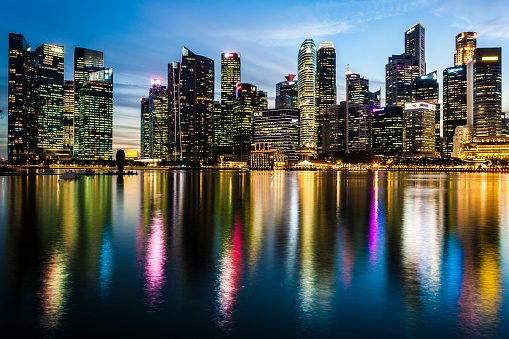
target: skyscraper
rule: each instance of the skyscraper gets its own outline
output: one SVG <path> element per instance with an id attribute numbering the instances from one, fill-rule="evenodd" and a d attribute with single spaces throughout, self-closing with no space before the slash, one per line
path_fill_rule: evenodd
<path id="1" fill-rule="evenodd" d="M 387 106 L 383 108 L 373 109 L 372 114 L 372 151 L 374 155 L 395 156 L 401 156 L 404 150 L 403 148 L 404 142 L 404 130 L 403 107 L 395 106 Z"/>
<path id="2" fill-rule="evenodd" d="M 415 80 L 420 74 L 419 62 L 412 56 L 402 54 L 400 55 L 394 55 L 389 58 L 386 67 L 386 105 L 397 105 L 404 108 L 405 103 L 410 103 L 415 101 Z"/>
<path id="3" fill-rule="evenodd" d="M 79 158 L 85 160 L 112 160 L 112 136 L 113 114 L 113 69 L 110 68 L 89 73 L 87 81 L 83 83 L 79 95 L 79 114 L 76 118 L 76 128 L 75 139 L 77 139 L 77 150 Z"/>
<path id="4" fill-rule="evenodd" d="M 74 81 L 70 80 L 66 80 L 64 83 L 63 114 L 63 148 L 70 150 L 71 157 L 73 153 L 72 151 L 74 144 L 74 106 L 75 100 L 74 85 Z"/>
<path id="5" fill-rule="evenodd" d="M 405 126 L 404 129 L 404 150 L 407 155 L 418 157 L 427 156 L 431 156 L 435 154 L 435 119 L 436 105 L 422 102 L 417 103 L 409 103 L 405 104 L 404 117 Z"/>
<path id="6" fill-rule="evenodd" d="M 299 138 L 299 110 L 295 108 L 280 108 L 276 109 L 271 109 L 254 112 L 254 144 L 263 143 L 269 145 L 269 149 L 278 149 L 283 151 L 288 157 L 289 161 L 298 161 L 298 156 L 296 150 L 300 147 Z"/>
<path id="7" fill-rule="evenodd" d="M 456 36 L 456 48 L 454 56 L 454 64 L 456 67 L 468 64 L 473 56 L 476 48 L 477 42 L 477 32 L 462 32 Z"/>
<path id="8" fill-rule="evenodd" d="M 268 109 L 267 108 L 267 94 L 262 91 L 257 91 L 256 86 L 245 83 L 236 83 L 236 93 L 234 102 L 233 125 L 232 129 L 233 133 L 233 159 L 239 161 L 248 161 L 251 147 L 253 143 L 253 132 L 254 112 Z"/>
<path id="9" fill-rule="evenodd" d="M 443 72 L 443 143 L 442 151 L 445 156 L 451 156 L 454 148 L 454 136 L 456 127 L 467 125 L 467 65 L 446 68 Z"/>
<path id="10" fill-rule="evenodd" d="M 8 154 L 9 161 L 15 161 L 34 156 L 39 153 L 38 146 L 38 128 L 37 124 L 38 104 L 37 75 L 39 64 L 39 59 L 35 53 L 31 49 L 23 35 L 17 34 L 9 33 L 9 63 L 8 86 Z"/>
<path id="11" fill-rule="evenodd" d="M 336 104 L 337 95 L 336 88 L 336 52 L 332 43 L 328 42 L 322 42 L 319 47 L 317 53 L 316 87 L 317 123 L 318 127 L 317 136 L 317 146 L 318 152 L 323 152 L 327 151 L 329 130 L 328 111 L 329 107 Z"/>
<path id="12" fill-rule="evenodd" d="M 473 117 L 474 123 L 474 137 L 501 135 L 503 126 L 501 117 L 502 111 L 502 91 L 501 48 L 476 48 L 473 59 L 473 85 L 474 107 Z"/>
<path id="13" fill-rule="evenodd" d="M 328 111 L 329 117 L 330 126 L 329 133 L 329 151 L 336 153 L 345 152 L 347 147 L 347 126 L 348 128 L 347 119 L 347 101 L 342 101 L 337 105 L 330 106 Z"/>
<path id="14" fill-rule="evenodd" d="M 314 41 L 311 39 L 305 39 L 301 46 L 298 55 L 298 79 L 299 107 L 301 116 L 300 121 L 301 125 L 300 130 L 300 141 L 303 147 L 315 150 L 317 145 L 316 112 L 315 92 L 316 70 L 316 47 Z"/>
<path id="15" fill-rule="evenodd" d="M 439 99 L 439 85 L 437 79 L 437 71 L 435 71 L 424 75 L 420 76 L 415 79 L 415 91 L 416 89 L 415 98 L 415 102 L 423 102 L 427 103 L 434 104 L 436 108 L 435 113 L 435 147 L 436 151 L 440 154 L 442 153 L 442 140 L 440 107 L 438 103 Z"/>
<path id="16" fill-rule="evenodd" d="M 148 154 L 151 159 L 161 159 L 166 160 L 168 156 L 168 91 L 166 87 L 162 85 L 162 79 L 152 79 L 152 87 L 149 91 L 148 101 L 149 123 L 149 150 Z"/>
<path id="17" fill-rule="evenodd" d="M 405 31 L 405 53 L 398 55 L 393 55 L 388 58 L 388 63 L 386 66 L 386 105 L 397 105 L 402 107 L 407 103 L 415 102 L 416 89 L 415 88 L 415 81 L 418 76 L 422 76 L 426 74 L 425 54 L 425 31 L 424 26 L 420 23 L 418 23 Z"/>
<path id="18" fill-rule="evenodd" d="M 141 108 L 140 121 L 140 158 L 145 159 L 150 159 L 150 125 L 149 106 L 149 102 L 148 98 L 141 98 L 140 103 Z"/>
<path id="19" fill-rule="evenodd" d="M 417 61 L 419 69 L 419 75 L 426 75 L 425 52 L 425 28 L 420 22 L 405 31 L 405 55 L 411 56 Z"/>
<path id="20" fill-rule="evenodd" d="M 87 82 L 89 73 L 105 69 L 104 68 L 104 57 L 103 52 L 88 49 L 84 48 L 76 47 L 74 53 L 74 70 L 75 104 L 75 129 L 79 129 L 82 127 L 77 124 L 84 120 L 78 119 L 80 113 L 80 96 L 81 90 L 85 82 Z M 79 155 L 78 153 L 79 145 L 76 144 L 79 139 L 76 137 L 79 131 L 75 130 L 75 137 L 74 139 L 75 143 L 73 150 L 75 158 Z"/>
<path id="21" fill-rule="evenodd" d="M 63 131 L 64 89 L 64 47 L 55 45 L 44 44 L 36 49 L 39 59 L 38 92 L 39 107 L 38 118 L 38 147 L 41 149 L 54 149 L 63 147 L 64 132 Z"/>
<path id="22" fill-rule="evenodd" d="M 241 82 L 241 60 L 240 53 L 221 53 L 221 109 L 220 114 L 214 115 L 216 131 L 215 129 L 217 144 L 214 146 L 233 146 L 233 133 L 232 129 L 233 119 L 233 108 L 236 91 L 236 84 Z"/>
<path id="23" fill-rule="evenodd" d="M 168 147 L 169 159 L 176 160 L 176 148 L 177 146 L 176 141 L 179 113 L 180 107 L 179 102 L 180 66 L 180 62 L 173 62 L 168 64 Z"/>
<path id="24" fill-rule="evenodd" d="M 275 108 L 298 108 L 298 82 L 294 81 L 295 75 L 290 74 L 285 76 L 286 80 L 276 84 L 276 91 Z"/>
<path id="25" fill-rule="evenodd" d="M 169 87 L 175 94 L 169 96 L 169 106 L 178 108 L 171 129 L 175 131 L 174 140 L 175 150 L 173 155 L 175 160 L 201 162 L 207 162 L 212 160 L 213 132 L 213 119 L 214 81 L 214 60 L 195 54 L 184 46 L 182 53 L 181 63 L 174 63 L 170 71 L 169 78 Z"/>
<path id="26" fill-rule="evenodd" d="M 369 92 L 369 80 L 349 71 L 346 74 L 346 79 L 347 115 L 348 119 L 347 126 L 347 152 L 358 151 L 367 152 L 371 152 L 371 118 L 372 110 L 380 105 L 379 97 L 379 93 L 373 93 Z"/>

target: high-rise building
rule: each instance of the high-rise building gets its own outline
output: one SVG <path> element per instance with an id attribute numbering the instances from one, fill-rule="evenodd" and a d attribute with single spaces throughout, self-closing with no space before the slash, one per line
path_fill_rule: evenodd
<path id="1" fill-rule="evenodd" d="M 38 128 L 37 124 L 38 104 L 37 75 L 39 64 L 39 59 L 35 53 L 30 47 L 23 35 L 10 33 L 9 36 L 9 63 L 8 86 L 8 157 L 9 161 L 14 161 L 21 160 L 35 156 L 39 153 L 38 146 Z"/>
<path id="2" fill-rule="evenodd" d="M 64 135 L 63 130 L 64 88 L 64 47 L 55 45 L 43 44 L 35 50 L 39 57 L 38 92 L 39 107 L 38 118 L 38 147 L 41 149 L 54 149 L 63 148 L 63 143 Z"/>
<path id="3" fill-rule="evenodd" d="M 214 71 L 214 60 L 195 54 L 184 46 L 180 64 L 175 62 L 169 72 L 169 90 L 175 94 L 169 96 L 169 107 L 177 107 L 174 111 L 175 116 L 172 120 L 173 125 L 169 129 L 175 131 L 173 144 L 175 145 L 173 155 L 173 160 L 200 162 L 207 162 L 212 160 L 212 151 L 214 135 L 213 130 Z"/>
<path id="4" fill-rule="evenodd" d="M 257 91 L 256 86 L 245 83 L 236 83 L 236 93 L 234 102 L 233 125 L 232 129 L 233 133 L 233 159 L 239 161 L 249 161 L 249 155 L 253 141 L 253 134 L 254 112 L 268 109 L 267 108 L 267 94 L 262 91 Z"/>
<path id="5" fill-rule="evenodd" d="M 216 142 L 215 146 L 233 146 L 233 133 L 232 129 L 233 121 L 233 108 L 236 91 L 236 84 L 241 82 L 241 60 L 240 53 L 221 53 L 221 110 L 219 114 L 214 115 L 215 132 L 216 136 Z"/>
<path id="6" fill-rule="evenodd" d="M 418 103 L 409 103 L 405 104 L 404 117 L 405 126 L 404 129 L 404 150 L 407 155 L 416 157 L 431 156 L 435 154 L 435 121 L 436 105 L 422 102 Z"/>
<path id="7" fill-rule="evenodd" d="M 281 150 L 288 156 L 288 160 L 293 161 L 298 161 L 298 155 L 296 151 L 300 146 L 299 137 L 299 123 L 300 113 L 298 109 L 294 108 L 278 108 L 259 111 L 254 112 L 254 143 L 259 144 L 263 143 L 268 145 L 269 149 L 274 150 Z"/>
<path id="8" fill-rule="evenodd" d="M 467 65 L 446 68 L 443 72 L 443 143 L 442 151 L 445 156 L 451 156 L 454 148 L 454 137 L 457 126 L 466 126 L 468 122 L 467 121 Z"/>
<path id="9" fill-rule="evenodd" d="M 369 92 L 369 80 L 349 71 L 346 74 L 346 79 L 347 115 L 348 119 L 347 126 L 347 152 L 358 151 L 371 152 L 371 117 L 372 111 L 375 107 L 379 107 L 380 103 L 379 92 L 375 93 Z"/>
<path id="10" fill-rule="evenodd" d="M 420 67 L 418 61 L 412 56 L 402 54 L 400 55 L 394 55 L 389 58 L 386 67 L 386 105 L 397 105 L 403 107 L 407 103 L 415 102 L 415 80 L 420 74 Z"/>
<path id="11" fill-rule="evenodd" d="M 404 144 L 404 128 L 403 107 L 397 106 L 387 106 L 383 108 L 373 109 L 372 118 L 372 151 L 374 155 L 393 156 L 401 156 L 404 150 L 403 146 Z"/>
<path id="12" fill-rule="evenodd" d="M 64 83 L 63 113 L 63 149 L 70 149 L 70 154 L 72 157 L 73 151 L 72 151 L 74 144 L 74 114 L 75 104 L 74 81 L 70 80 L 66 80 Z"/>
<path id="13" fill-rule="evenodd" d="M 276 84 L 276 91 L 275 108 L 298 108 L 298 82 L 294 81 L 295 75 L 290 74 L 285 76 L 286 80 Z"/>
<path id="14" fill-rule="evenodd" d="M 503 129 L 501 116 L 502 112 L 502 89 L 501 48 L 477 48 L 474 53 L 473 62 L 473 93 L 474 101 L 473 106 L 474 136 L 479 137 L 501 135 Z"/>
<path id="15" fill-rule="evenodd" d="M 104 56 L 103 52 L 79 47 L 76 47 L 74 53 L 74 73 L 75 107 L 75 137 L 78 133 L 77 129 L 81 128 L 77 123 L 80 112 L 80 95 L 82 87 L 88 80 L 89 73 L 97 71 L 104 70 Z M 74 139 L 75 143 L 73 150 L 74 156 L 78 157 L 78 153 L 79 145 L 75 144 L 80 140 L 76 137 Z"/>
<path id="16" fill-rule="evenodd" d="M 433 104 L 437 104 L 439 99 L 439 87 L 437 79 L 437 70 L 428 74 L 420 76 L 416 78 L 416 86 L 415 84 L 416 91 L 415 100 L 419 102 L 425 102 Z"/>
<path id="17" fill-rule="evenodd" d="M 456 36 L 456 48 L 454 56 L 454 63 L 455 67 L 462 66 L 468 64 L 471 60 L 474 54 L 477 44 L 477 32 L 462 32 Z"/>
<path id="18" fill-rule="evenodd" d="M 329 152 L 338 153 L 342 152 L 346 152 L 347 146 L 347 129 L 348 125 L 347 106 L 347 101 L 342 101 L 337 105 L 330 106 L 328 111 L 330 127 L 329 132 Z"/>
<path id="19" fill-rule="evenodd" d="M 166 87 L 162 85 L 162 79 L 152 79 L 152 87 L 149 91 L 148 102 L 149 124 L 148 129 L 149 135 L 148 156 L 152 159 L 161 159 L 166 160 L 168 156 L 168 91 Z"/>
<path id="20" fill-rule="evenodd" d="M 416 88 L 415 80 L 419 76 L 423 76 L 426 74 L 425 51 L 425 27 L 420 23 L 418 23 L 405 31 L 405 53 L 398 55 L 393 55 L 388 58 L 388 63 L 386 66 L 386 105 L 397 105 L 403 107 L 407 103 L 415 102 Z"/>
<path id="21" fill-rule="evenodd" d="M 298 55 L 298 85 L 300 117 L 300 141 L 303 147 L 315 150 L 317 145 L 316 110 L 315 93 L 316 69 L 316 47 L 314 41 L 311 39 L 305 39 L 300 48 Z"/>
<path id="22" fill-rule="evenodd" d="M 77 139 L 77 151 L 79 159 L 88 160 L 112 160 L 112 136 L 113 114 L 113 68 L 90 72 L 87 76 L 88 80 L 82 84 L 79 94 L 79 114 L 76 118 L 76 126 L 75 139 Z"/>
<path id="23" fill-rule="evenodd" d="M 419 70 L 419 75 L 426 75 L 425 52 L 425 28 L 420 22 L 405 31 L 405 55 L 413 57 L 417 61 Z"/>
<path id="24" fill-rule="evenodd" d="M 168 147 L 169 159 L 176 160 L 176 146 L 177 148 L 176 140 L 179 115 L 180 106 L 179 103 L 179 87 L 180 79 L 179 81 L 180 71 L 180 62 L 173 62 L 168 64 L 168 133 Z"/>
<path id="25" fill-rule="evenodd" d="M 437 70 L 428 74 L 420 76 L 415 79 L 415 91 L 416 89 L 415 100 L 417 102 L 423 102 L 432 104 L 436 105 L 435 118 L 435 147 L 436 151 L 440 154 L 442 153 L 442 142 L 441 119 L 440 105 L 438 104 L 439 98 L 439 85 L 437 79 Z"/>
<path id="26" fill-rule="evenodd" d="M 324 154 L 328 148 L 329 125 L 328 114 L 328 108 L 331 106 L 336 104 L 337 95 L 336 86 L 336 52 L 332 43 L 328 42 L 322 42 L 319 47 L 317 53 L 316 87 L 317 124 L 318 125 L 317 138 L 317 151 Z"/>
<path id="27" fill-rule="evenodd" d="M 148 98 L 141 98 L 140 102 L 141 106 L 140 123 L 140 158 L 145 159 L 150 159 L 150 125 L 149 106 L 149 102 Z"/>

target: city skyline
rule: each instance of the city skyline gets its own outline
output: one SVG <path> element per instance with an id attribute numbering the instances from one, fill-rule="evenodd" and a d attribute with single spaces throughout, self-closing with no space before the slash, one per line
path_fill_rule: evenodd
<path id="1" fill-rule="evenodd" d="M 313 39 L 317 45 L 324 41 L 333 42 L 337 52 L 337 68 L 338 102 L 345 99 L 345 84 L 343 76 L 349 63 L 352 72 L 361 74 L 370 80 L 370 91 L 381 89 L 384 98 L 384 67 L 389 56 L 404 52 L 403 32 L 420 21 L 426 29 L 426 61 L 428 70 L 438 70 L 440 84 L 443 69 L 454 66 L 455 36 L 464 31 L 475 31 L 478 35 L 478 47 L 502 47 L 502 59 L 509 41 L 509 31 L 503 20 L 509 7 L 501 1 L 492 1 L 490 7 L 477 4 L 453 1 L 443 2 L 432 1 L 425 5 L 411 5 L 401 1 L 383 2 L 364 1 L 359 4 L 342 2 L 306 5 L 302 2 L 269 4 L 262 2 L 251 10 L 252 15 L 247 19 L 241 9 L 229 9 L 221 3 L 214 5 L 197 3 L 181 5 L 190 10 L 195 9 L 196 25 L 190 29 L 180 24 L 181 17 L 169 24 L 164 24 L 160 16 L 170 11 L 170 5 L 161 3 L 138 6 L 126 3 L 120 11 L 113 11 L 115 4 L 102 7 L 106 14 L 111 6 L 113 15 L 90 19 L 84 28 L 66 26 L 72 19 L 74 5 L 61 5 L 60 12 L 66 19 L 48 21 L 44 15 L 39 16 L 42 5 L 34 4 L 28 7 L 23 21 L 6 20 L 2 22 L 1 52 L 6 57 L 8 48 L 8 33 L 22 33 L 32 45 L 53 44 L 65 47 L 65 80 L 73 80 L 72 54 L 75 46 L 103 51 L 106 57 L 105 63 L 115 71 L 113 148 L 139 149 L 139 112 L 140 98 L 145 97 L 153 78 L 165 79 L 167 63 L 180 59 L 181 47 L 186 46 L 196 53 L 215 60 L 215 101 L 220 99 L 220 56 L 222 52 L 239 51 L 243 57 L 242 82 L 256 84 L 258 89 L 268 93 L 269 108 L 274 108 L 275 86 L 286 74 L 297 74 L 297 53 L 302 41 L 307 38 Z M 0 92 L 0 109 L 5 109 L 0 125 L 0 157 L 7 157 L 6 143 L 7 125 L 7 57 L 0 60 Z M 222 10 L 231 20 L 231 28 L 219 19 Z M 507 112 L 509 105 L 503 84 L 503 97 L 502 110 Z M 8 13 L 14 5 L 8 3 L 5 8 Z M 108 24 L 99 26 L 100 20 L 108 20 Z M 507 81 L 502 67 L 502 82 Z M 373 36 L 376 31 L 383 39 Z"/>

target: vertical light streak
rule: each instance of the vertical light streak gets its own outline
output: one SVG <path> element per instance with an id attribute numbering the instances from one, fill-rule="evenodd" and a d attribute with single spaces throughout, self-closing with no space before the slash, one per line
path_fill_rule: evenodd
<path id="1" fill-rule="evenodd" d="M 150 225 L 150 232 L 147 243 L 145 269 L 144 273 L 145 277 L 145 289 L 147 296 L 147 306 L 152 312 L 157 306 L 157 305 L 163 302 L 162 297 L 162 289 L 166 281 L 164 267 L 167 259 L 166 254 L 166 247 L 165 232 L 163 223 L 162 214 L 160 211 L 156 211 Z"/>
<path id="2" fill-rule="evenodd" d="M 40 293 L 42 312 L 41 324 L 47 329 L 59 329 L 63 315 L 66 313 L 66 306 L 69 290 L 68 281 L 69 275 L 68 266 L 69 264 L 67 256 L 55 246 L 52 251 L 43 269 L 42 287 Z"/>
<path id="3" fill-rule="evenodd" d="M 220 327 L 230 331 L 233 327 L 233 319 L 235 308 L 242 285 L 241 282 L 244 271 L 244 267 L 242 249 L 243 244 L 242 235 L 242 225 L 239 217 L 236 217 L 233 235 L 232 239 L 224 245 L 225 247 L 221 257 L 219 269 L 217 292 L 217 303 L 218 317 L 217 322 Z"/>

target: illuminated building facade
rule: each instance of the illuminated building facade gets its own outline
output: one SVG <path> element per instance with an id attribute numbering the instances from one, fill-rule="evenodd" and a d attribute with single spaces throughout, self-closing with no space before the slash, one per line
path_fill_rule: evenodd
<path id="1" fill-rule="evenodd" d="M 329 107 L 328 111 L 330 128 L 329 129 L 329 152 L 335 153 L 344 152 L 346 151 L 347 141 L 347 119 L 347 101 L 342 101 L 337 105 L 333 105 Z"/>
<path id="2" fill-rule="evenodd" d="M 394 55 L 389 58 L 386 67 L 386 105 L 397 105 L 403 107 L 407 103 L 415 102 L 415 80 L 420 74 L 419 62 L 411 56 L 403 54 L 399 55 Z"/>
<path id="3" fill-rule="evenodd" d="M 404 151 L 407 156 L 413 156 L 418 157 L 427 156 L 431 156 L 435 154 L 435 123 L 436 105 L 422 102 L 418 103 L 409 103 L 405 105 L 404 116 L 404 122 L 405 126 L 404 131 Z"/>
<path id="4" fill-rule="evenodd" d="M 444 156 L 451 156 L 453 151 L 454 145 L 455 132 L 457 127 L 467 125 L 467 66 L 463 65 L 463 66 L 452 67 L 446 68 L 443 72 L 443 134 L 442 151 Z"/>
<path id="5" fill-rule="evenodd" d="M 475 50 L 477 46 L 477 32 L 462 32 L 456 36 L 456 48 L 454 56 L 454 63 L 455 67 L 462 66 L 468 64 L 472 58 Z"/>
<path id="6" fill-rule="evenodd" d="M 64 47 L 55 45 L 43 44 L 35 50 L 39 57 L 38 82 L 39 101 L 38 124 L 38 147 L 41 149 L 57 149 L 63 147 L 63 113 L 64 105 L 63 101 L 64 93 Z"/>
<path id="7" fill-rule="evenodd" d="M 66 80 L 64 83 L 63 111 L 63 148 L 71 150 L 71 155 L 73 154 L 72 150 L 74 146 L 74 104 L 75 100 L 74 89 L 74 81 L 70 80 Z"/>
<path id="8" fill-rule="evenodd" d="M 347 71 L 346 76 L 347 118 L 348 116 L 347 129 L 347 152 L 358 151 L 367 152 L 371 152 L 371 118 L 372 110 L 380 105 L 380 101 L 379 92 L 375 93 L 369 92 L 369 80 L 364 78 L 357 74 Z"/>
<path id="9" fill-rule="evenodd" d="M 214 71 L 214 61 L 206 57 L 197 55 L 184 46 L 180 63 L 174 63 L 169 76 L 169 90 L 175 94 L 169 96 L 169 107 L 176 107 L 175 114 L 170 129 L 175 131 L 172 143 L 176 146 L 173 155 L 173 159 L 182 161 L 205 162 L 212 160 L 212 151 L 214 135 L 213 130 Z"/>
<path id="10" fill-rule="evenodd" d="M 419 70 L 418 75 L 426 75 L 425 52 L 425 28 L 420 22 L 405 31 L 405 55 L 410 56 L 416 60 L 418 65 Z"/>
<path id="11" fill-rule="evenodd" d="M 141 98 L 140 102 L 141 106 L 141 110 L 140 133 L 140 157 L 143 159 L 150 159 L 150 139 L 149 141 L 150 133 L 150 123 L 149 106 L 149 102 L 148 98 Z"/>
<path id="12" fill-rule="evenodd" d="M 148 100 L 149 118 L 149 157 L 152 159 L 161 159 L 166 160 L 168 156 L 168 116 L 167 112 L 168 106 L 168 91 L 166 87 L 162 85 L 162 79 L 153 79 L 152 83 L 152 87 L 149 92 Z"/>
<path id="13" fill-rule="evenodd" d="M 234 102 L 236 95 L 236 84 L 241 82 L 241 60 L 240 53 L 221 53 L 221 104 L 222 108 L 219 114 L 214 114 L 215 136 L 215 146 L 233 146 L 233 129 L 232 131 L 233 119 Z"/>
<path id="14" fill-rule="evenodd" d="M 436 105 L 435 116 L 435 148 L 437 153 L 442 153 L 442 139 L 441 124 L 440 107 L 438 103 L 439 97 L 439 85 L 437 79 L 437 70 L 428 74 L 420 76 L 415 79 L 415 90 L 416 88 L 415 101 L 418 102 L 424 102 Z"/>
<path id="15" fill-rule="evenodd" d="M 301 125 L 300 132 L 300 142 L 304 148 L 315 150 L 317 145 L 316 110 L 316 104 L 315 97 L 316 91 L 315 85 L 316 77 L 316 47 L 314 41 L 311 39 L 305 39 L 301 46 L 298 55 L 298 95 L 300 114 L 301 114 L 300 121 Z"/>
<path id="16" fill-rule="evenodd" d="M 38 144 L 38 128 L 37 124 L 38 104 L 37 75 L 39 63 L 39 59 L 35 53 L 30 47 L 23 35 L 17 34 L 9 33 L 9 59 L 8 88 L 8 157 L 9 161 L 15 161 L 20 160 L 34 156 L 39 153 Z"/>
<path id="17" fill-rule="evenodd" d="M 484 137 L 478 137 L 474 138 L 471 142 L 463 142 L 461 148 L 459 152 L 459 157 L 466 159 L 505 159 L 509 158 L 509 137 L 505 136 L 486 136 Z"/>
<path id="18" fill-rule="evenodd" d="M 235 91 L 236 93 L 234 103 L 233 124 L 232 128 L 233 134 L 233 159 L 237 161 L 248 161 L 252 143 L 253 143 L 253 134 L 254 112 L 267 109 L 267 94 L 262 91 L 257 91 L 256 86 L 245 83 L 237 83 Z"/>
<path id="19" fill-rule="evenodd" d="M 372 109 L 372 152 L 374 155 L 393 156 L 402 156 L 404 149 L 404 124 L 403 107 L 397 106 L 386 106 L 388 107 Z"/>
<path id="20" fill-rule="evenodd" d="M 268 145 L 268 149 L 275 149 L 282 150 L 288 157 L 289 161 L 298 161 L 298 156 L 296 150 L 300 147 L 299 132 L 299 125 L 300 113 L 298 109 L 294 108 L 278 108 L 259 111 L 254 112 L 254 143 L 258 144 L 262 143 Z"/>
<path id="21" fill-rule="evenodd" d="M 317 125 L 318 126 L 317 135 L 317 151 L 320 153 L 326 153 L 328 150 L 329 122 L 328 117 L 328 108 L 331 106 L 336 104 L 337 95 L 336 84 L 336 50 L 331 42 L 322 42 L 319 47 L 317 53 L 316 86 Z"/>
<path id="22" fill-rule="evenodd" d="M 502 132 L 503 126 L 501 117 L 502 111 L 502 89 L 501 48 L 477 48 L 474 53 L 473 62 L 473 91 L 474 105 L 473 109 L 474 137 L 500 136 Z"/>
<path id="23" fill-rule="evenodd" d="M 298 108 L 298 82 L 294 81 L 295 75 L 290 74 L 286 76 L 285 75 L 286 81 L 280 82 L 276 84 L 276 91 L 275 108 Z"/>
<path id="24" fill-rule="evenodd" d="M 113 114 L 113 69 L 110 68 L 89 73 L 87 82 L 83 83 L 79 95 L 79 114 L 76 118 L 76 130 L 75 137 L 78 147 L 77 151 L 79 159 L 86 160 L 112 160 L 112 136 Z"/>
<path id="25" fill-rule="evenodd" d="M 103 52 L 79 47 L 76 47 L 74 53 L 74 76 L 75 106 L 75 136 L 77 135 L 81 126 L 77 125 L 78 118 L 80 114 L 80 97 L 81 89 L 88 80 L 89 73 L 97 71 L 104 70 L 104 56 Z M 78 157 L 78 153 L 79 145 L 76 144 L 80 138 L 74 137 L 74 143 L 73 152 L 75 157 Z"/>
<path id="26" fill-rule="evenodd" d="M 179 87 L 180 79 L 179 81 L 180 71 L 180 62 L 173 62 L 168 64 L 168 133 L 168 147 L 169 159 L 176 160 L 177 149 L 177 145 L 176 140 L 177 132 L 179 113 L 180 106 L 179 105 Z"/>

